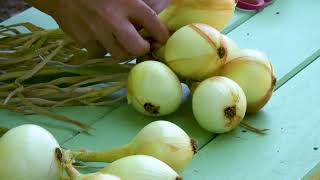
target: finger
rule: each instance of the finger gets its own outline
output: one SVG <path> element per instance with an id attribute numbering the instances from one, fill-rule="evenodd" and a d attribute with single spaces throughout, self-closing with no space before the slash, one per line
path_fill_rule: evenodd
<path id="1" fill-rule="evenodd" d="M 131 15 L 131 19 L 136 23 L 144 27 L 151 35 L 155 40 L 162 44 L 166 42 L 169 37 L 169 33 L 167 29 L 163 23 L 160 20 L 157 15 L 155 11 L 154 11 L 147 5 L 143 2 L 143 1 L 139 0 L 135 3 L 134 3 Z"/>
<path id="2" fill-rule="evenodd" d="M 129 57 L 129 53 L 126 50 L 126 49 L 121 46 L 122 45 L 117 42 L 118 41 L 116 36 L 112 34 L 112 29 L 108 28 L 107 29 L 106 23 L 107 25 L 109 21 L 104 20 L 102 16 L 98 17 L 93 23 L 89 15 L 82 19 L 87 23 L 90 24 L 90 29 L 93 33 L 95 38 L 98 42 L 100 44 L 101 44 L 106 51 L 111 54 L 112 57 L 119 60 Z"/>
<path id="3" fill-rule="evenodd" d="M 156 0 L 142 0 L 158 14 L 163 10 L 170 4 L 170 0 L 160 0 L 162 1 Z"/>
<path id="4" fill-rule="evenodd" d="M 102 46 L 98 44 L 92 32 L 86 23 L 79 18 L 70 20 L 72 19 L 66 17 L 66 19 L 62 20 L 57 19 L 57 21 L 59 25 L 63 30 L 66 34 L 67 34 L 73 39 L 82 47 L 86 48 L 89 53 L 89 56 L 94 57 L 100 57 L 106 54 L 106 52 Z"/>
<path id="5" fill-rule="evenodd" d="M 150 51 L 150 46 L 148 42 L 144 39 L 140 35 L 135 28 L 133 24 L 131 24 L 128 20 L 124 19 L 123 20 L 119 20 L 118 25 L 113 28 L 115 28 L 114 33 L 119 43 L 125 48 L 127 52 L 134 56 L 138 56 L 143 55 Z"/>
<path id="6" fill-rule="evenodd" d="M 106 36 L 102 38 L 101 39 L 100 41 L 101 43 L 104 47 L 111 55 L 114 59 L 121 60 L 123 60 L 129 57 L 130 56 L 128 52 L 118 43 L 115 37 L 115 36 L 110 33 L 109 32 L 110 36 L 108 37 Z"/>
<path id="7" fill-rule="evenodd" d="M 96 58 L 104 56 L 107 52 L 101 44 L 96 40 L 92 40 L 85 42 L 84 47 L 85 48 L 88 50 L 89 56 L 91 58 Z"/>
<path id="8" fill-rule="evenodd" d="M 163 45 L 162 45 L 157 42 L 153 41 L 152 43 L 151 41 L 151 50 L 153 51 L 159 49 L 163 47 Z"/>

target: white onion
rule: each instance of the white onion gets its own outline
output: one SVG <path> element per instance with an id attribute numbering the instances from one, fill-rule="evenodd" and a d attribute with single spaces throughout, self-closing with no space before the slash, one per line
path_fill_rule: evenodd
<path id="1" fill-rule="evenodd" d="M 0 175 L 1 179 L 6 180 L 24 180 L 28 179 L 33 180 L 59 180 L 62 173 L 62 168 L 58 160 L 55 155 L 55 150 L 59 145 L 55 138 L 54 138 L 52 134 L 43 128 L 36 125 L 26 124 L 14 128 L 10 130 L 0 138 Z"/>
<path id="2" fill-rule="evenodd" d="M 237 83 L 230 79 L 225 77 L 216 76 L 216 77 L 209 78 L 201 82 L 196 88 L 193 94 L 192 103 L 192 107 L 195 118 L 201 127 L 211 132 L 216 133 L 222 133 L 230 131 L 234 129 L 242 120 L 245 114 L 246 110 L 246 98 L 244 93 L 240 86 Z"/>
<path id="3" fill-rule="evenodd" d="M 132 105 L 137 111 L 146 115 L 153 116 L 157 116 L 166 115 L 171 113 L 177 110 L 180 105 L 182 101 L 182 89 L 181 84 L 178 78 L 171 69 L 161 62 L 151 61 L 145 61 L 134 66 L 130 72 L 128 77 L 127 86 L 127 95 L 128 103 Z"/>

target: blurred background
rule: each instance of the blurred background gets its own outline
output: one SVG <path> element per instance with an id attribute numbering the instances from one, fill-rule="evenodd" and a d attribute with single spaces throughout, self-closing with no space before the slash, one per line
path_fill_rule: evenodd
<path id="1" fill-rule="evenodd" d="M 25 10 L 30 7 L 29 5 L 22 0 L 0 0 L 0 22 L 1 22 L 18 13 Z"/>

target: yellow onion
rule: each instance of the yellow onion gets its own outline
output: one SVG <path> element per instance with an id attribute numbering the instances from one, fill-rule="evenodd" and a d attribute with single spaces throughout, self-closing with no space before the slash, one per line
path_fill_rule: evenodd
<path id="1" fill-rule="evenodd" d="M 229 51 L 237 52 L 238 48 L 232 40 L 215 29 L 205 24 L 195 23 L 197 24 L 191 24 L 183 27 L 174 33 L 168 40 L 165 46 L 165 61 L 171 68 L 175 72 L 182 77 L 189 79 L 202 80 L 212 76 L 220 67 L 226 63 L 229 58 Z"/>
<path id="2" fill-rule="evenodd" d="M 194 23 L 202 23 L 207 24 L 215 28 L 220 31 L 226 26 L 232 17 L 234 13 L 235 7 L 235 0 L 172 0 L 170 5 L 163 11 L 159 15 L 160 19 L 164 22 L 170 31 L 175 31 L 183 26 Z"/>
<path id="3" fill-rule="evenodd" d="M 182 178 L 171 168 L 163 162 L 151 156 L 143 155 L 131 155 L 133 156 L 128 156 L 115 161 L 110 164 L 101 170 L 99 172 L 115 175 L 125 180 L 182 180 Z"/>
<path id="4" fill-rule="evenodd" d="M 271 97 L 275 87 L 276 80 L 273 68 L 271 63 L 265 53 L 257 50 L 249 49 L 243 49 L 239 55 L 235 57 L 229 62 L 225 65 L 219 70 L 219 75 L 227 77 L 233 80 L 238 83 L 245 93 L 247 100 L 247 113 L 254 113 L 258 111 L 268 102 Z"/>
<path id="5" fill-rule="evenodd" d="M 183 94 L 181 84 L 178 78 L 172 70 L 164 64 L 160 62 L 149 60 L 151 61 L 145 61 L 134 66 L 131 70 L 128 77 L 127 84 L 127 95 L 128 103 L 132 105 L 137 111 L 146 115 L 153 116 L 157 116 L 166 115 L 171 113 L 177 110 L 181 103 Z"/>
<path id="6" fill-rule="evenodd" d="M 27 179 L 38 180 L 59 180 L 62 174 L 63 170 L 58 159 L 56 157 L 55 153 L 55 149 L 59 147 L 58 143 L 52 134 L 45 129 L 36 125 L 26 124 L 14 128 L 10 130 L 0 138 L 0 180 L 23 180 Z"/>
<path id="7" fill-rule="evenodd" d="M 216 133 L 222 133 L 230 131 L 237 127 L 242 120 L 245 114 L 246 110 L 246 98 L 244 93 L 240 86 L 235 82 L 228 78 L 219 76 L 215 76 L 207 79 L 201 82 L 196 88 L 193 95 L 192 102 L 192 107 L 195 118 L 201 127 L 211 132 Z"/>
<path id="8" fill-rule="evenodd" d="M 172 123 L 167 121 L 159 120 L 160 121 L 155 121 L 147 125 L 135 136 L 131 142 L 121 147 L 109 150 L 101 151 L 72 152 L 73 156 L 78 160 L 82 161 L 95 162 L 112 162 L 123 157 L 136 154 L 150 155 L 166 163 L 172 168 L 178 172 L 183 170 L 191 161 L 193 156 L 197 150 L 196 142 L 189 137 L 180 127 Z"/>

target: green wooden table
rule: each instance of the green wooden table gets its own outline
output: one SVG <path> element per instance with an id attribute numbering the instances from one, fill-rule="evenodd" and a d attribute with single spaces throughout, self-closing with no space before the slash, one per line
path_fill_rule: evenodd
<path id="1" fill-rule="evenodd" d="M 224 33 L 237 42 L 241 48 L 252 48 L 261 50 L 267 53 L 273 63 L 278 81 L 275 94 L 261 112 L 255 115 L 248 116 L 244 119 L 255 126 L 271 129 L 266 135 L 259 135 L 249 132 L 242 131 L 240 127 L 230 133 L 217 136 L 202 129 L 196 123 L 188 106 L 184 105 L 174 114 L 160 118 L 174 122 L 184 129 L 188 134 L 199 141 L 200 151 L 195 157 L 191 164 L 182 174 L 185 180 L 244 179 L 270 179 L 274 180 L 281 179 L 289 180 L 298 179 L 320 179 L 320 84 L 318 83 L 320 74 L 320 26 L 317 22 L 320 15 L 320 1 L 312 0 L 289 0 L 278 0 L 262 11 L 255 13 L 237 11 Z M 71 127 L 43 116 L 36 115 L 26 116 L 2 110 L 0 112 L 0 126 L 9 128 L 26 123 L 33 123 L 43 126 L 53 133 L 63 147 L 76 149 L 80 148 L 97 149 L 112 148 L 126 143 L 144 126 L 156 118 L 146 117 L 138 113 L 129 106 L 125 103 L 109 107 L 80 107 L 60 108 L 56 111 L 82 121 L 94 127 L 90 135 L 74 131 Z M 46 28 L 56 28 L 57 26 L 53 19 L 35 9 L 32 8 L 2 23 L 9 24 L 27 21 Z"/>

